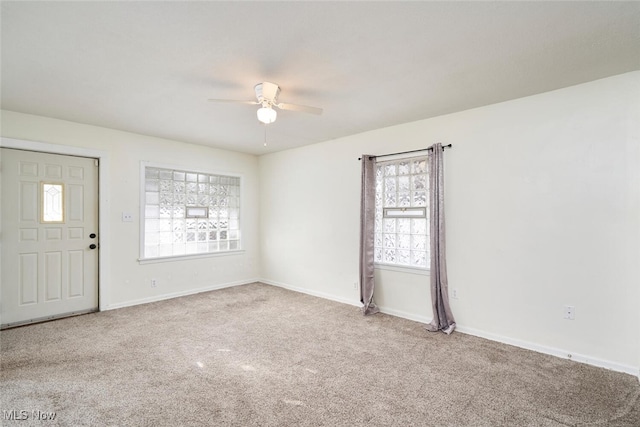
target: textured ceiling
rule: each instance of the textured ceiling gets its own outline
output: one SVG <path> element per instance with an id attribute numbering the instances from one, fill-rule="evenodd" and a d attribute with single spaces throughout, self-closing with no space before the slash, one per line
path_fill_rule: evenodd
<path id="1" fill-rule="evenodd" d="M 271 152 L 539 93 L 621 73 L 640 69 L 640 2 L 173 2 L 1 2 L 1 104 L 6 109 L 255 154 Z M 324 107 L 322 116 L 279 110 L 278 120 L 267 127 L 267 147 L 263 147 L 264 127 L 256 120 L 256 106 L 208 103 L 207 98 L 254 99 L 253 85 L 266 80 L 281 85 L 280 101 Z"/>

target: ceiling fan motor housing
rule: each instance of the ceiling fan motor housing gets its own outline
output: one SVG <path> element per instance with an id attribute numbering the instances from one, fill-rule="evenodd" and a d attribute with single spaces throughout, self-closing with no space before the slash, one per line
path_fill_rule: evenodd
<path id="1" fill-rule="evenodd" d="M 280 90 L 279 86 L 273 83 L 268 82 L 264 82 L 258 84 L 254 87 L 256 96 L 259 102 L 268 101 L 269 105 L 273 105 L 277 104 L 277 100 Z"/>

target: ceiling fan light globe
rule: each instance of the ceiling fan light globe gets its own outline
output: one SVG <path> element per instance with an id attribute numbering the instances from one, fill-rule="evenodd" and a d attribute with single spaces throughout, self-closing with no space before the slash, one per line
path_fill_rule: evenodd
<path id="1" fill-rule="evenodd" d="M 263 107 L 257 110 L 257 117 L 259 121 L 265 124 L 269 124 L 275 122 L 275 121 L 277 117 L 277 113 L 274 109 L 267 107 Z"/>

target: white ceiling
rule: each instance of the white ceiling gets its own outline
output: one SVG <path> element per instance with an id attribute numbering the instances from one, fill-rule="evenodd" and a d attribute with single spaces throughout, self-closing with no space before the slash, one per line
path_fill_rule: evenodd
<path id="1" fill-rule="evenodd" d="M 621 73 L 640 69 L 640 2 L 93 2 L 1 2 L 1 108 L 249 153 L 262 154 L 539 93 Z M 267 147 L 263 147 L 264 127 L 256 120 L 256 106 L 208 103 L 206 98 L 255 99 L 253 85 L 266 80 L 281 85 L 280 101 L 323 107 L 323 116 L 280 110 L 277 122 L 267 127 Z"/>

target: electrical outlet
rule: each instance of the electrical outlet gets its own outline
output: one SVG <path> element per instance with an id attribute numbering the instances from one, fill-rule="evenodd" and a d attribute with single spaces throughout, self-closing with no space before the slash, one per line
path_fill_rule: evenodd
<path id="1" fill-rule="evenodd" d="M 458 292 L 457 288 L 453 288 L 452 291 L 452 298 L 454 299 L 458 299 Z"/>
<path id="2" fill-rule="evenodd" d="M 575 320 L 575 306 L 564 306 L 564 319 L 569 320 Z"/>
<path id="3" fill-rule="evenodd" d="M 156 288 L 157 286 L 157 279 L 151 279 L 150 282 L 151 282 L 151 286 L 152 288 Z"/>

